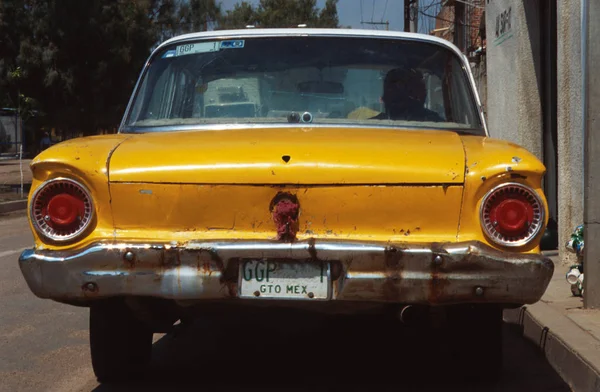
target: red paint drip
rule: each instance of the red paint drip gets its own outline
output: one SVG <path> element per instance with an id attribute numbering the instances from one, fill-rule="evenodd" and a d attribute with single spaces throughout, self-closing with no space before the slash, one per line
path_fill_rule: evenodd
<path id="1" fill-rule="evenodd" d="M 298 224 L 299 204 L 289 199 L 280 200 L 273 208 L 272 214 L 277 230 L 277 238 L 281 240 L 295 240 L 299 225 Z"/>

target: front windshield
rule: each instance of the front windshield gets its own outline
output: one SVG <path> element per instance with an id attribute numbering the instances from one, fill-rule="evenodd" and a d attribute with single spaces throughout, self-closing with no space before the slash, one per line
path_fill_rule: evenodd
<path id="1" fill-rule="evenodd" d="M 304 123 L 351 126 L 401 126 L 461 129 L 483 134 L 472 91 L 462 64 L 454 52 L 438 44 L 402 39 L 339 37 L 289 37 L 283 36 L 203 41 L 180 43 L 163 49 L 155 56 L 145 74 L 126 122 L 126 131 L 146 131 L 153 127 L 174 129 L 183 125 L 243 124 L 275 124 Z"/>

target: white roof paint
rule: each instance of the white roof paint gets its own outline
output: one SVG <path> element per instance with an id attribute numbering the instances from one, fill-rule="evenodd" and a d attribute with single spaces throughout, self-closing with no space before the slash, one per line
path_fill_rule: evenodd
<path id="1" fill-rule="evenodd" d="M 435 43 L 446 47 L 452 50 L 462 59 L 464 55 L 457 47 L 450 42 L 444 39 L 430 35 L 404 32 L 392 31 L 357 29 L 317 28 L 248 28 L 250 29 L 230 30 L 222 30 L 192 33 L 174 37 L 162 43 L 155 51 L 157 51 L 168 45 L 185 41 L 228 38 L 238 37 L 293 36 L 314 36 L 347 37 L 384 38 L 415 40 Z"/>

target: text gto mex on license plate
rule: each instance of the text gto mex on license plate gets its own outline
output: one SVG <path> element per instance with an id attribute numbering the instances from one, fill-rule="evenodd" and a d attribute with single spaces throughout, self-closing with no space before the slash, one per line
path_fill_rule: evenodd
<path id="1" fill-rule="evenodd" d="M 318 262 L 303 262 L 271 260 L 244 260 L 240 263 L 239 278 L 239 297 L 244 298 L 285 299 L 328 300 L 330 291 L 330 267 L 328 263 Z"/>

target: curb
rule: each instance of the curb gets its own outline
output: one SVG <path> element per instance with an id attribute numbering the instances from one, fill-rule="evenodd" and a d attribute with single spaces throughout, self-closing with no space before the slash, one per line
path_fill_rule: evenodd
<path id="1" fill-rule="evenodd" d="M 0 213 L 7 213 L 20 210 L 25 210 L 27 207 L 27 200 L 25 199 L 26 200 L 21 200 L 5 202 L 0 203 Z"/>
<path id="2" fill-rule="evenodd" d="M 547 250 L 545 251 L 541 251 L 542 254 L 548 257 L 557 256 L 559 255 L 559 251 L 557 250 Z"/>
<path id="3" fill-rule="evenodd" d="M 565 382 L 576 392 L 583 392 L 600 391 L 600 343 L 572 320 L 555 309 L 542 302 L 515 309 L 505 310 L 503 317 L 506 322 L 519 325 L 524 337 L 538 346 L 550 364 Z"/>

